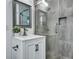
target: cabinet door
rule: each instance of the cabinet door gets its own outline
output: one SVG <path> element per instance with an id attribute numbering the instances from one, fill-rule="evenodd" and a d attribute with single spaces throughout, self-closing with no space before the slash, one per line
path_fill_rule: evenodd
<path id="1" fill-rule="evenodd" d="M 45 59 L 43 58 L 44 56 L 44 50 L 45 52 L 44 47 L 42 42 L 37 42 L 39 43 L 35 44 L 35 59 Z"/>
<path id="2" fill-rule="evenodd" d="M 14 51 L 12 48 L 12 59 L 17 59 L 17 51 Z"/>
<path id="3" fill-rule="evenodd" d="M 20 53 L 21 49 L 19 43 L 18 45 L 19 41 L 13 38 L 12 43 L 12 54 L 11 59 L 21 59 L 21 54 Z"/>
<path id="4" fill-rule="evenodd" d="M 41 42 L 33 42 L 35 43 L 31 43 L 27 45 L 26 46 L 26 51 L 27 49 L 26 53 L 27 57 L 26 55 L 26 59 L 44 59 L 44 54 L 45 56 L 44 51 L 45 51 L 43 45 L 43 43 Z"/>
<path id="5" fill-rule="evenodd" d="M 35 59 L 35 43 L 30 42 L 30 43 L 27 44 L 26 42 L 25 51 L 26 51 L 25 54 L 25 59 Z"/>
<path id="6" fill-rule="evenodd" d="M 28 51 L 28 59 L 35 59 L 35 45 L 33 44 L 28 45 L 28 49 L 27 47 Z"/>

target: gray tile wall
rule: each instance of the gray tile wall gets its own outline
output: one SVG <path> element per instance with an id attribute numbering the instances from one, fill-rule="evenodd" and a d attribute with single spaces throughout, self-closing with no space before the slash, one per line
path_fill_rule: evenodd
<path id="1" fill-rule="evenodd" d="M 48 24 L 47 22 L 48 26 L 48 27 L 50 31 L 49 32 L 49 36 L 47 36 L 47 59 L 73 59 L 73 0 L 47 0 L 47 2 L 48 2 L 51 9 L 48 13 Z M 66 22 L 66 28 L 64 27 L 62 28 L 66 30 L 62 30 L 60 26 L 61 31 L 59 31 L 59 24 L 57 28 L 56 26 L 57 21 L 58 23 L 58 18 L 61 17 L 65 17 L 66 16 L 67 17 Z M 58 31 L 58 33 L 56 33 L 56 28 Z"/>

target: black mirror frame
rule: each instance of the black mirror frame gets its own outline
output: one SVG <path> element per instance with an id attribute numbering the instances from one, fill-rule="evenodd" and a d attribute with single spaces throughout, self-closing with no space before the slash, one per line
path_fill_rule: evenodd
<path id="1" fill-rule="evenodd" d="M 29 5 L 17 0 L 13 0 L 12 4 L 13 8 L 12 11 L 13 9 L 13 28 L 15 26 L 19 26 L 28 28 L 32 28 L 32 11 L 31 13 L 32 9 L 32 6 Z M 29 23 L 30 21 L 29 25 L 16 25 L 16 19 L 14 18 L 16 18 L 15 14 L 15 10 L 16 6 L 15 7 L 15 2 L 16 2 L 29 6 L 29 14 L 30 16 Z"/>

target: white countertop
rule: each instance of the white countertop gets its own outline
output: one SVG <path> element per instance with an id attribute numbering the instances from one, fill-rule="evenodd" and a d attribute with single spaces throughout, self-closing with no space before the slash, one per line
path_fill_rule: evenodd
<path id="1" fill-rule="evenodd" d="M 26 36 L 15 36 L 14 38 L 24 41 L 25 40 L 29 40 L 39 38 L 45 37 L 46 36 L 34 35 L 30 35 Z"/>

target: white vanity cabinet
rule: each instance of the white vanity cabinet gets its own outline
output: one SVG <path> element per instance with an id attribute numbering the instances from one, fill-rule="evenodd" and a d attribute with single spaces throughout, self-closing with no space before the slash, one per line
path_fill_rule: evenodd
<path id="1" fill-rule="evenodd" d="M 45 45 L 45 36 L 42 36 L 34 35 L 32 36 L 26 36 L 22 37 L 24 36 L 20 37 L 14 37 L 13 41 L 12 45 L 13 43 L 12 48 L 12 59 L 45 59 L 45 48 L 46 50 Z"/>

